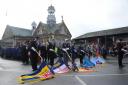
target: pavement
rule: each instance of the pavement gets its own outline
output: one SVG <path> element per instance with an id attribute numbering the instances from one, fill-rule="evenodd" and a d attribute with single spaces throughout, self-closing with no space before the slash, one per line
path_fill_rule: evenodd
<path id="1" fill-rule="evenodd" d="M 98 65 L 94 68 L 93 69 L 97 71 L 95 72 L 68 72 L 70 73 L 56 75 L 55 78 L 49 80 L 36 82 L 32 82 L 23 84 L 24 85 L 128 85 L 128 58 L 125 58 L 123 61 L 125 67 L 121 69 L 119 69 L 116 57 L 109 57 L 106 61 L 106 63 L 101 65 Z M 29 65 L 22 65 L 22 63 L 20 61 L 8 60 L 0 58 L 0 85 L 20 85 L 17 80 L 20 75 L 30 73 L 32 72 L 31 66 Z M 79 62 L 79 60 L 76 61 Z"/>

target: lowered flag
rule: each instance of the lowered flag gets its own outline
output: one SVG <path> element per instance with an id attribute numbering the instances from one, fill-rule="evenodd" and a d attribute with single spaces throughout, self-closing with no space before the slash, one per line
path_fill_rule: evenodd
<path id="1" fill-rule="evenodd" d="M 79 72 L 88 72 L 86 73 L 91 72 L 95 72 L 97 71 L 92 69 L 86 68 L 79 68 Z"/>
<path id="2" fill-rule="evenodd" d="M 89 68 L 91 68 L 95 66 L 95 64 L 91 62 L 89 58 L 87 57 L 89 56 L 85 56 L 83 60 L 83 64 L 82 67 Z"/>
<path id="3" fill-rule="evenodd" d="M 57 63 L 56 61 L 56 63 L 52 68 L 53 72 L 56 73 L 66 73 L 70 71 L 70 70 L 64 63 L 61 59 L 60 60 L 59 59 Z"/>
<path id="4" fill-rule="evenodd" d="M 102 63 L 102 64 L 106 62 L 105 59 L 101 58 L 103 57 L 98 57 L 97 60 L 98 61 Z"/>
<path id="5" fill-rule="evenodd" d="M 96 65 L 98 64 L 102 64 L 106 62 L 103 58 L 99 57 L 93 57 L 89 60 Z"/>
<path id="6" fill-rule="evenodd" d="M 43 62 L 40 66 L 38 70 L 31 74 L 29 74 L 21 75 L 19 78 L 19 83 L 22 83 L 35 81 L 38 80 L 36 81 L 41 80 L 46 80 L 52 78 L 53 78 L 53 73 L 49 68 L 46 63 Z"/>
<path id="7" fill-rule="evenodd" d="M 64 64 L 63 64 L 57 68 L 53 69 L 54 73 L 66 73 L 70 71 L 66 65 Z"/>

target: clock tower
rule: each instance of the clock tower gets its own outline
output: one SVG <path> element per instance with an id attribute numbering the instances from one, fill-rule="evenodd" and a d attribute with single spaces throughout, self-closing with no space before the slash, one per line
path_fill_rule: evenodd
<path id="1" fill-rule="evenodd" d="M 55 26 L 56 22 L 56 18 L 54 12 L 55 14 L 55 10 L 54 5 L 53 7 L 52 5 L 48 7 L 48 12 L 47 23 L 50 28 L 54 26 Z"/>

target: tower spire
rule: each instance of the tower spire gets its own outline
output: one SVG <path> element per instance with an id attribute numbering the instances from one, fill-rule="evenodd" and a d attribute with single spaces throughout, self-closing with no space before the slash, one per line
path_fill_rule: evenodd
<path id="1" fill-rule="evenodd" d="M 53 7 L 51 3 L 51 6 L 48 7 L 48 13 L 47 22 L 48 26 L 52 27 L 53 26 L 56 24 L 56 18 L 54 12 L 55 14 L 55 10 L 54 5 Z"/>
<path id="2" fill-rule="evenodd" d="M 63 16 L 61 16 L 62 20 L 62 23 L 64 21 L 63 18 Z"/>

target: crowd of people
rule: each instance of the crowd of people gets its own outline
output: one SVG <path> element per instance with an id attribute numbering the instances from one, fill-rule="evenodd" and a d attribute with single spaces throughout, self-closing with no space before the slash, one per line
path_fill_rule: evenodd
<path id="1" fill-rule="evenodd" d="M 32 66 L 33 71 L 37 70 L 37 66 L 39 62 L 45 62 L 51 66 L 52 67 L 54 65 L 56 57 L 57 58 L 58 58 L 62 59 L 67 66 L 69 66 L 69 61 L 71 62 L 72 66 L 75 66 L 76 65 L 76 61 L 75 61 L 78 57 L 80 64 L 81 67 L 83 64 L 83 59 L 86 54 L 89 58 L 92 56 L 100 56 L 102 55 L 104 59 L 106 59 L 107 53 L 107 51 L 103 45 L 100 49 L 98 46 L 98 45 L 93 43 L 86 46 L 87 45 L 76 45 L 73 43 L 68 43 L 66 42 L 61 45 L 62 46 L 57 46 L 55 42 L 54 43 L 52 42 L 48 42 L 46 46 L 46 44 L 43 44 L 43 42 L 39 42 L 39 40 L 35 38 L 35 39 L 30 42 L 26 42 L 24 43 L 20 46 L 22 57 L 23 64 L 28 64 L 29 62 L 29 58 Z M 32 49 L 33 48 L 35 49 Z M 40 61 L 41 60 L 43 61 Z"/>
<path id="2" fill-rule="evenodd" d="M 94 43 L 87 45 L 77 45 L 70 43 L 66 43 L 68 42 L 63 43 L 61 46 L 57 46 L 56 43 L 50 42 L 49 42 L 46 44 L 42 43 L 44 42 L 39 42 L 38 38 L 33 39 L 35 40 L 29 41 L 24 42 L 19 46 L 21 59 L 24 65 L 30 64 L 29 63 L 30 61 L 32 68 L 33 72 L 34 71 L 38 69 L 37 67 L 38 63 L 45 62 L 51 66 L 51 67 L 55 64 L 55 60 L 58 58 L 63 60 L 66 65 L 69 66 L 69 61 L 71 61 L 72 65 L 76 65 L 76 61 L 75 61 L 78 57 L 80 64 L 81 67 L 83 64 L 83 59 L 85 55 L 89 57 L 89 58 L 93 56 L 97 57 L 101 56 L 105 59 L 107 59 L 107 55 L 110 54 L 111 51 L 114 53 L 117 53 L 118 57 L 118 61 L 119 67 L 123 67 L 122 61 L 123 57 L 124 51 L 127 52 L 127 49 L 122 49 L 125 47 L 127 47 L 122 44 L 121 40 L 115 45 L 114 49 L 116 49 L 116 52 L 112 51 L 112 48 L 110 52 L 110 50 L 106 49 L 107 48 L 103 45 L 104 46 L 99 46 L 99 45 Z"/>
<path id="3" fill-rule="evenodd" d="M 68 63 L 68 61 L 71 61 L 73 65 L 75 62 L 75 60 L 78 56 L 77 57 L 78 53 L 76 49 L 74 44 L 73 46 L 72 44 L 72 46 L 68 43 L 63 43 L 62 46 L 58 47 L 60 46 L 56 46 L 56 44 L 52 42 L 48 42 L 47 45 L 39 42 L 37 39 L 34 39 L 34 40 L 30 42 L 24 43 L 20 46 L 22 56 L 22 60 L 23 64 L 27 64 L 29 63 L 29 59 L 30 60 L 32 67 L 33 71 L 37 70 L 37 66 L 39 62 L 45 62 L 51 66 L 52 67 L 54 65 L 55 61 L 55 59 L 62 59 L 67 66 L 69 66 Z M 83 54 L 82 57 L 84 56 Z"/>

